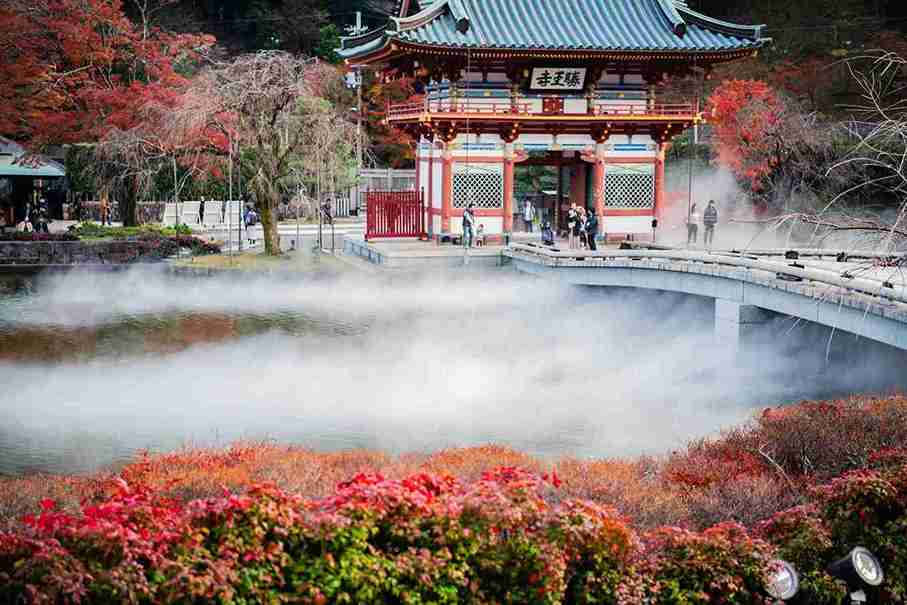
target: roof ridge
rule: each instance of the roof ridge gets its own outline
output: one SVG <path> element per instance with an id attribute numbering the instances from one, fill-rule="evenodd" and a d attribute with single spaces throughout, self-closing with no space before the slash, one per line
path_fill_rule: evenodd
<path id="1" fill-rule="evenodd" d="M 687 24 L 677 9 L 674 0 L 655 0 L 665 16 L 671 24 L 673 33 L 682 39 L 687 31 Z"/>
<path id="2" fill-rule="evenodd" d="M 392 17 L 390 20 L 394 23 L 396 32 L 402 32 L 419 27 L 438 16 L 449 6 L 452 0 L 438 0 L 419 12 L 408 17 Z"/>
<path id="3" fill-rule="evenodd" d="M 762 40 L 762 31 L 766 25 L 741 25 L 707 16 L 688 7 L 685 2 L 681 5 L 674 0 L 677 11 L 694 23 L 708 29 L 722 33 L 738 36 L 747 37 L 756 40 Z"/>

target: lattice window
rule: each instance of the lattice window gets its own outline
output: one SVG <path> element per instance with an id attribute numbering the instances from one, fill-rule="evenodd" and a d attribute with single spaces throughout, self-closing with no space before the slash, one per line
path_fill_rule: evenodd
<path id="1" fill-rule="evenodd" d="M 472 164 L 454 163 L 453 188 L 453 204 L 455 208 L 466 208 L 470 201 L 478 208 L 503 208 L 503 166 L 491 164 Z"/>
<path id="2" fill-rule="evenodd" d="M 607 165 L 605 169 L 605 206 L 611 208 L 643 209 L 654 207 L 655 189 L 654 166 L 650 164 L 626 164 L 622 165 Z"/>

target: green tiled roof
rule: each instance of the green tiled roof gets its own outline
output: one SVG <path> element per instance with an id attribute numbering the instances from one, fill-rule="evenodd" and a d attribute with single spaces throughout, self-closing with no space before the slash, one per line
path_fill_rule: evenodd
<path id="1" fill-rule="evenodd" d="M 741 26 L 710 18 L 691 10 L 680 0 L 436 0 L 412 17 L 391 19 L 387 27 L 355 38 L 344 38 L 339 54 L 348 59 L 363 57 L 386 46 L 393 40 L 425 47 L 522 50 L 701 53 L 706 52 L 732 52 L 759 48 L 768 41 L 762 35 L 761 26 Z M 468 22 L 469 27 L 465 34 L 457 30 L 458 23 Z"/>
<path id="2" fill-rule="evenodd" d="M 19 176 L 40 178 L 65 177 L 65 171 L 62 166 L 55 162 L 44 160 L 33 162 L 19 163 L 20 156 L 8 154 L 0 154 L 0 177 L 8 177 Z"/>

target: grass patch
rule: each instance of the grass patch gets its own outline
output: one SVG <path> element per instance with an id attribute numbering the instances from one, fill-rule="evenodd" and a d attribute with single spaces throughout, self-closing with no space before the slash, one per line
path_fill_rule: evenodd
<path id="1" fill-rule="evenodd" d="M 192 235 L 191 229 L 185 225 L 178 225 L 174 227 L 164 227 L 150 224 L 128 227 L 118 227 L 104 226 L 90 222 L 83 222 L 69 228 L 69 233 L 78 237 L 83 240 L 112 239 L 126 239 L 154 235 L 165 237 L 171 237 L 181 235 Z"/>

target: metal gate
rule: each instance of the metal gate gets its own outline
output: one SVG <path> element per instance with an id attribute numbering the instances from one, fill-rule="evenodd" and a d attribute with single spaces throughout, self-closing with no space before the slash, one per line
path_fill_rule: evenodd
<path id="1" fill-rule="evenodd" d="M 411 191 L 369 191 L 367 195 L 367 222 L 366 239 L 381 238 L 423 237 L 426 233 L 425 228 L 424 206 L 421 192 Z"/>

